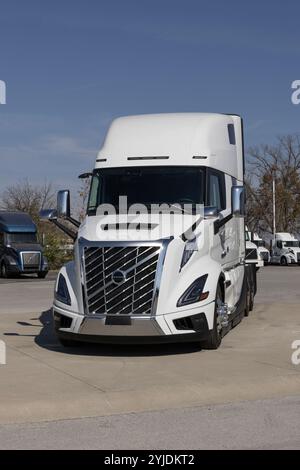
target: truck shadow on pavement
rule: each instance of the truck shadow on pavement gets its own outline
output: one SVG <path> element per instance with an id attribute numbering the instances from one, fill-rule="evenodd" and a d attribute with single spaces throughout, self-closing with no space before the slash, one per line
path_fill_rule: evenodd
<path id="1" fill-rule="evenodd" d="M 122 357 L 135 356 L 155 356 L 174 355 L 194 353 L 200 351 L 200 346 L 196 343 L 161 344 L 124 345 L 102 344 L 95 344 L 83 343 L 79 346 L 67 348 L 62 346 L 56 338 L 51 310 L 48 310 L 41 313 L 41 315 L 38 320 L 42 323 L 42 328 L 38 335 L 35 338 L 35 343 L 40 347 L 48 350 L 72 355 L 101 356 L 118 356 Z"/>

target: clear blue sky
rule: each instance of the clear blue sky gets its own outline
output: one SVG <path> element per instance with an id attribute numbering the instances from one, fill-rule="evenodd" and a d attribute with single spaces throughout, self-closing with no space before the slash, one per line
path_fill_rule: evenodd
<path id="1" fill-rule="evenodd" d="M 0 79 L 7 83 L 7 105 L 0 105 L 0 192 L 6 185 L 27 177 L 34 181 L 53 181 L 57 187 L 74 187 L 78 173 L 91 169 L 108 124 L 113 117 L 127 114 L 161 112 L 204 111 L 240 113 L 244 118 L 246 146 L 262 142 L 273 142 L 278 134 L 300 132 L 300 107 L 291 104 L 291 82 L 300 78 L 300 4 L 297 0 L 269 1 L 132 0 L 0 0 Z"/>

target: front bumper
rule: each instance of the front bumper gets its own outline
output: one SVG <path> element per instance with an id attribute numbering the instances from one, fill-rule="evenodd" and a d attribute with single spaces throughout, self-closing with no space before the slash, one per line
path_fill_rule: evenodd
<path id="1" fill-rule="evenodd" d="M 250 259 L 251 260 L 247 259 L 245 262 L 246 266 L 248 264 L 255 264 L 257 268 L 263 267 L 264 265 L 264 261 L 261 259 L 252 259 L 254 260 Z"/>
<path id="2" fill-rule="evenodd" d="M 45 266 L 40 269 L 36 268 L 26 268 L 22 269 L 19 265 L 13 264 L 8 264 L 7 267 L 7 271 L 9 275 L 31 274 L 33 274 L 41 272 L 47 273 L 48 271 L 48 267 L 45 267 Z"/>
<path id="3" fill-rule="evenodd" d="M 121 316 L 117 315 L 92 317 L 79 315 L 54 305 L 53 310 L 54 322 L 56 334 L 59 338 L 94 343 L 133 344 L 170 343 L 206 340 L 209 334 L 209 328 L 211 312 L 214 312 L 214 303 L 205 306 L 186 310 L 180 314 L 176 313 L 156 316 Z"/>

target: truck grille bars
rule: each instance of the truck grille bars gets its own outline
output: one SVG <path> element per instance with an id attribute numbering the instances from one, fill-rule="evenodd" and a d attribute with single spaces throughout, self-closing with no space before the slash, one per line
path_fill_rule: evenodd
<path id="1" fill-rule="evenodd" d="M 258 259 L 258 255 L 257 250 L 253 248 L 254 249 L 250 248 L 246 248 L 246 260 L 249 259 L 249 260 Z"/>
<path id="2" fill-rule="evenodd" d="M 87 314 L 128 315 L 150 315 L 153 310 L 158 263 L 162 245 L 144 245 L 138 246 L 134 245 L 126 246 L 85 246 L 83 249 L 83 260 L 85 276 L 85 284 L 86 304 Z"/>

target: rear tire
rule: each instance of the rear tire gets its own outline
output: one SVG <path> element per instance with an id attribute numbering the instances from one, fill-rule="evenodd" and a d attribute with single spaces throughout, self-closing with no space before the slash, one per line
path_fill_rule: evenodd
<path id="1" fill-rule="evenodd" d="M 254 307 L 254 292 L 253 288 L 250 288 L 250 299 L 249 310 L 252 311 Z"/>
<path id="2" fill-rule="evenodd" d="M 250 312 L 250 291 L 251 293 L 250 284 L 248 279 L 248 275 L 247 277 L 246 286 L 246 298 L 244 314 L 245 317 L 248 317 Z"/>
<path id="3" fill-rule="evenodd" d="M 252 311 L 254 306 L 254 287 L 253 270 L 248 269 L 245 273 L 246 279 L 246 295 L 245 316 L 249 316 L 250 311 Z"/>
<path id="4" fill-rule="evenodd" d="M 222 328 L 220 324 L 220 319 L 217 312 L 218 307 L 220 303 L 223 303 L 223 294 L 222 289 L 220 283 L 218 283 L 216 294 L 215 304 L 214 321 L 214 325 L 212 330 L 209 330 L 209 335 L 206 341 L 202 342 L 201 343 L 201 347 L 204 349 L 213 350 L 218 349 L 221 343 L 222 339 Z"/>
<path id="5" fill-rule="evenodd" d="M 72 348 L 82 346 L 82 343 L 74 340 L 71 340 L 63 338 L 58 337 L 59 343 L 64 347 L 68 348 Z"/>

